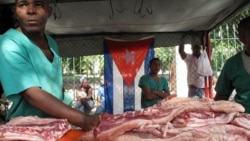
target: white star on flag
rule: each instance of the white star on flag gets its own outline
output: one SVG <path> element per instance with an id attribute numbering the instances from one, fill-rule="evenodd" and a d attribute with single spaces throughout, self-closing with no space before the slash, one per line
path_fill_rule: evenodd
<path id="1" fill-rule="evenodd" d="M 134 59 L 135 53 L 133 52 L 129 52 L 127 48 L 126 50 L 126 54 L 123 56 L 121 57 L 126 60 L 126 64 L 131 63 L 129 62 L 134 63 Z"/>

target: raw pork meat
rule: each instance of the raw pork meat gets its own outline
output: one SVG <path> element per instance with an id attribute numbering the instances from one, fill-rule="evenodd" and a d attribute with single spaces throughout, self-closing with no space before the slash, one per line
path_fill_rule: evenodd
<path id="1" fill-rule="evenodd" d="M 228 137 L 240 138 L 242 140 L 248 140 L 249 132 L 245 127 L 239 126 L 240 124 L 235 121 L 235 124 L 229 124 L 245 110 L 240 104 L 229 101 L 215 101 L 211 99 L 194 100 L 189 98 L 174 98 L 170 100 L 164 99 L 154 106 L 136 111 L 127 112 L 123 114 L 112 115 L 110 114 L 103 114 L 101 122 L 95 129 L 89 132 L 85 133 L 85 135 L 79 138 L 79 141 L 115 141 L 125 137 L 130 138 L 136 136 L 142 140 L 147 140 L 150 138 L 153 140 L 159 139 L 160 140 L 179 140 L 186 136 L 187 138 L 183 140 L 189 140 L 197 138 L 201 140 L 223 140 Z M 216 134 L 210 128 L 216 131 L 221 131 Z M 212 138 L 210 134 L 215 134 L 216 136 Z M 144 135 L 148 135 L 145 139 Z"/>
<path id="2" fill-rule="evenodd" d="M 3 141 L 12 140 L 17 140 L 36 141 L 54 141 L 60 138 L 67 132 L 71 129 L 71 126 L 66 119 L 46 118 L 41 118 L 34 116 L 28 116 L 26 117 L 18 117 L 11 120 L 7 123 L 2 125 L 0 125 L 0 140 L 5 140 Z"/>

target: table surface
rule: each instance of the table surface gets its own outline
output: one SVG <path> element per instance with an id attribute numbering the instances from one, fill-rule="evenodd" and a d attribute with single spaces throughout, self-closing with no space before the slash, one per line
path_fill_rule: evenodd
<path id="1" fill-rule="evenodd" d="M 63 137 L 56 141 L 77 141 L 77 139 L 83 135 L 84 135 L 84 131 L 80 130 L 71 130 L 67 132 Z"/>

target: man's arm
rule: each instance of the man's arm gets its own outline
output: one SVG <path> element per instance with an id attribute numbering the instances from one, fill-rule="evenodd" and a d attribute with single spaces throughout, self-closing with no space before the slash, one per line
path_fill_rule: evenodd
<path id="1" fill-rule="evenodd" d="M 170 92 L 168 91 L 162 91 L 164 92 L 157 91 L 153 91 L 154 94 L 160 96 L 158 97 L 164 98 L 170 95 Z"/>
<path id="2" fill-rule="evenodd" d="M 57 118 L 67 119 L 70 123 L 79 127 L 86 131 L 90 130 L 94 127 L 99 123 L 99 116 L 89 116 L 85 115 L 79 111 L 76 110 L 66 105 L 62 102 L 47 92 L 42 90 L 38 87 L 32 87 L 22 92 L 22 96 L 33 106 L 54 117 Z"/>
<path id="3" fill-rule="evenodd" d="M 157 91 L 152 91 L 149 87 L 145 86 L 142 86 L 142 90 L 144 95 L 145 93 L 145 97 L 147 100 L 151 100 L 161 97 L 161 98 L 165 98 L 165 97 L 170 95 L 169 91 L 161 91 L 163 92 Z"/>
<path id="4" fill-rule="evenodd" d="M 93 94 L 93 89 L 91 88 L 89 88 L 87 93 L 87 97 L 85 98 L 90 99 L 91 99 Z"/>
<path id="5" fill-rule="evenodd" d="M 178 50 L 180 55 L 182 59 L 185 59 L 187 55 L 185 51 L 184 50 L 184 44 L 180 44 L 182 45 L 179 45 L 179 50 Z"/>
<path id="6" fill-rule="evenodd" d="M 97 105 L 98 107 L 101 106 L 101 96 L 99 94 L 97 97 Z"/>
<path id="7" fill-rule="evenodd" d="M 81 99 L 81 97 L 79 93 L 79 90 L 77 90 L 75 91 L 76 97 L 76 99 L 79 100 Z"/>

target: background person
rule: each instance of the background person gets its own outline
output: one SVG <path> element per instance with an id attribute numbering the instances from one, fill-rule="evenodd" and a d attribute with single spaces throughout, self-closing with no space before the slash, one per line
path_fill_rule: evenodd
<path id="1" fill-rule="evenodd" d="M 101 76 L 100 79 L 100 86 L 98 90 L 97 102 L 97 106 L 96 113 L 101 113 L 105 111 L 105 98 L 104 87 L 105 83 L 104 80 L 104 76 Z"/>
<path id="2" fill-rule="evenodd" d="M 212 77 L 212 91 L 213 97 L 212 97 L 213 99 L 216 93 L 215 88 L 217 82 L 217 78 L 215 73 Z"/>
<path id="3" fill-rule="evenodd" d="M 219 76 L 215 87 L 216 93 L 215 100 L 229 100 L 230 96 L 234 94 L 234 101 L 241 104 L 245 108 L 246 112 L 246 113 L 250 113 L 250 17 L 246 17 L 245 19 L 241 20 L 239 24 L 238 25 L 238 35 L 239 39 L 244 45 L 244 50 L 239 52 L 235 55 L 228 59 L 224 65 L 222 70 Z M 235 90 L 236 93 L 234 93 L 234 90 Z"/>
<path id="4" fill-rule="evenodd" d="M 12 28 L 5 32 L 0 38 L 0 62 L 1 66 L 0 73 L 0 79 L 6 98 L 12 102 L 12 106 L 8 110 L 6 117 L 7 121 L 18 116 L 27 116 L 50 117 L 66 119 L 72 124 L 77 126 L 86 131 L 91 129 L 97 125 L 99 121 L 99 115 L 88 116 L 78 111 L 63 103 L 63 83 L 62 64 L 61 57 L 59 56 L 57 43 L 49 35 L 45 33 L 45 29 L 48 18 L 51 17 L 52 9 L 49 5 L 49 0 L 15 0 L 15 7 L 14 11 L 16 19 L 18 23 L 18 27 L 15 29 Z"/>
<path id="5" fill-rule="evenodd" d="M 74 104 L 74 108 L 82 112 L 84 112 L 88 114 L 90 114 L 91 111 L 94 107 L 94 102 L 92 97 L 93 93 L 93 89 L 89 84 L 87 78 L 83 76 L 84 77 L 81 77 L 79 81 L 80 83 L 80 85 L 76 91 L 76 95 L 77 101 L 75 105 Z"/>
<path id="6" fill-rule="evenodd" d="M 192 54 L 189 54 L 184 51 L 184 44 L 181 44 L 179 47 L 179 53 L 181 57 L 185 62 L 187 67 L 187 75 L 188 93 L 188 97 L 193 98 L 203 98 L 205 95 L 205 91 L 204 89 L 205 85 L 205 81 L 204 76 L 202 76 L 197 73 L 198 69 L 198 61 L 200 61 L 201 51 L 201 46 L 197 44 L 192 44 L 191 46 Z"/>
<path id="7" fill-rule="evenodd" d="M 150 73 L 142 76 L 139 81 L 139 82 L 138 86 L 142 89 L 141 96 L 141 106 L 142 108 L 146 108 L 152 106 L 168 96 L 170 96 L 170 94 L 167 79 L 161 76 L 159 76 L 158 72 L 160 71 L 161 67 L 161 62 L 159 58 L 154 58 L 150 60 L 149 69 L 150 67 Z"/>

